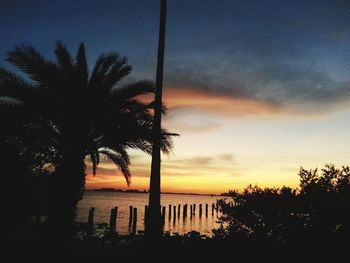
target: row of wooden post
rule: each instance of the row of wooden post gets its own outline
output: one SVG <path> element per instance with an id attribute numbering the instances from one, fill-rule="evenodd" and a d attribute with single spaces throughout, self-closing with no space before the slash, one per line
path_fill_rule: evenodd
<path id="1" fill-rule="evenodd" d="M 179 204 L 178 206 L 174 205 L 169 205 L 168 220 L 170 221 L 172 217 L 175 218 L 176 218 L 176 214 L 179 219 L 181 212 L 181 205 Z M 194 205 L 190 205 L 190 215 L 191 217 L 196 214 L 196 204 L 192 204 Z M 183 204 L 183 218 L 187 218 L 188 204 L 185 204 L 184 206 Z M 203 214 L 203 205 L 201 204 L 199 204 L 199 216 L 201 217 Z M 205 213 L 206 217 L 208 217 L 209 211 L 209 205 L 207 204 L 205 204 Z M 216 210 L 217 211 L 218 210 L 214 203 L 213 205 L 212 203 L 211 212 L 211 214 L 214 215 L 214 211 Z M 165 213 L 166 207 L 164 207 L 163 206 L 162 211 L 163 218 L 165 218 Z M 173 210 L 173 217 L 172 214 L 172 208 Z"/>
<path id="2" fill-rule="evenodd" d="M 137 208 L 129 205 L 129 229 L 132 231 L 130 232 L 136 234 L 137 222 Z M 117 221 L 118 207 L 112 208 L 110 214 L 109 230 L 111 234 L 115 234 L 116 230 Z M 181 205 L 179 203 L 178 206 L 174 205 L 169 205 L 168 220 L 171 221 L 172 213 L 172 207 L 173 209 L 173 218 L 175 223 L 176 217 L 180 218 L 181 209 Z M 87 235 L 91 235 L 93 231 L 93 223 L 95 208 L 91 207 L 89 211 L 88 217 L 87 230 Z M 192 204 L 194 205 L 190 205 L 190 217 L 194 216 L 196 212 L 196 204 Z M 163 228 L 165 223 L 165 218 L 166 208 L 164 205 L 161 210 L 161 213 L 163 225 Z M 183 219 L 187 218 L 188 204 L 184 204 L 183 207 Z M 218 206 L 213 203 L 211 207 L 211 213 L 213 217 L 214 211 L 218 212 Z M 148 207 L 146 204 L 144 214 L 144 224 L 146 225 L 147 216 L 148 212 Z M 199 216 L 202 217 L 203 209 L 202 204 L 199 204 Z M 209 208 L 208 204 L 205 204 L 205 214 L 207 218 L 208 216 Z"/>

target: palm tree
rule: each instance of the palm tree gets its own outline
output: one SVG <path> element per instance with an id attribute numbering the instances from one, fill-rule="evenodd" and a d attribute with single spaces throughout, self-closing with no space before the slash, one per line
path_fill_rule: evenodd
<path id="1" fill-rule="evenodd" d="M 9 52 L 6 60 L 14 65 L 27 75 L 30 80 L 26 80 L 15 74 L 0 67 L 0 85 L 1 93 L 20 100 L 49 124 L 46 136 L 52 140 L 58 160 L 52 176 L 49 216 L 50 235 L 59 240 L 69 239 L 73 231 L 76 207 L 83 194 L 86 171 L 85 159 L 88 155 L 92 163 L 94 175 L 100 160 L 100 155 L 104 155 L 119 167 L 126 180 L 127 184 L 130 184 L 129 156 L 126 150 L 130 148 L 138 149 L 150 154 L 152 150 L 153 134 L 153 112 L 154 103 L 146 103 L 139 100 L 138 96 L 155 92 L 155 87 L 150 81 L 142 81 L 117 87 L 117 83 L 132 72 L 126 58 L 114 52 L 101 55 L 97 60 L 91 74 L 89 74 L 85 53 L 84 43 L 80 45 L 75 60 L 61 41 L 57 42 L 55 53 L 57 61 L 53 62 L 45 59 L 36 49 L 29 45 L 19 45 Z M 168 153 L 172 147 L 172 134 L 165 130 L 161 130 L 162 141 L 161 148 L 163 152 Z"/>
<path id="2" fill-rule="evenodd" d="M 156 83 L 155 106 L 154 136 L 152 152 L 151 174 L 150 185 L 149 205 L 149 209 L 146 232 L 149 237 L 153 239 L 160 239 L 162 231 L 161 225 L 160 202 L 160 196 L 161 180 L 160 176 L 161 162 L 161 154 L 160 156 L 162 134 L 161 127 L 161 119 L 162 97 L 163 69 L 165 42 L 166 13 L 166 0 L 161 0 L 160 13 L 159 41 L 158 44 L 158 55 L 157 68 Z"/>

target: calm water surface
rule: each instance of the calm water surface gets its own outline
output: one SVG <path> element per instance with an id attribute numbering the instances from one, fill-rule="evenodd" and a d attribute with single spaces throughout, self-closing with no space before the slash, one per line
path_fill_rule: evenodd
<path id="1" fill-rule="evenodd" d="M 206 235 L 212 235 L 211 229 L 218 227 L 216 210 L 212 215 L 212 204 L 222 197 L 218 196 L 191 195 L 173 194 L 161 194 L 161 204 L 166 207 L 166 211 L 164 231 L 183 234 L 193 230 Z M 145 207 L 148 203 L 148 193 L 133 193 L 113 192 L 91 191 L 86 191 L 83 200 L 78 203 L 78 211 L 77 222 L 87 222 L 89 207 L 95 207 L 94 223 L 109 223 L 110 210 L 116 206 L 118 207 L 117 226 L 117 232 L 120 234 L 126 234 L 130 232 L 129 225 L 129 205 L 136 207 L 138 211 L 137 230 L 144 230 L 144 213 Z M 171 213 L 171 217 L 169 220 L 169 205 L 176 206 L 176 216 L 174 219 L 173 207 Z M 190 204 L 196 204 L 196 208 L 195 215 L 190 216 Z M 188 204 L 187 216 L 184 221 L 183 214 L 183 204 Z M 202 204 L 203 208 L 202 216 L 199 215 L 199 204 Z M 205 209 L 205 204 L 209 205 L 208 216 L 206 216 Z M 178 205 L 181 204 L 180 215 L 178 218 Z"/>

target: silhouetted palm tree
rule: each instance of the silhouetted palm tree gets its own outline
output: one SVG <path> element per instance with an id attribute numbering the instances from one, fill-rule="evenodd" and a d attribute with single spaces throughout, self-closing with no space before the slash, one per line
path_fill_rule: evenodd
<path id="1" fill-rule="evenodd" d="M 156 83 L 155 106 L 154 136 L 152 155 L 149 202 L 149 213 L 147 222 L 146 233 L 148 236 L 154 239 L 159 239 L 162 233 L 160 208 L 161 176 L 161 157 L 160 153 L 161 147 L 161 110 L 162 106 L 163 72 L 163 68 L 165 44 L 166 15 L 166 0 L 161 0 L 160 11 L 160 17 L 158 50 Z"/>
<path id="2" fill-rule="evenodd" d="M 15 74 L 0 67 L 0 83 L 2 94 L 21 100 L 26 105 L 49 124 L 48 135 L 55 143 L 53 144 L 58 157 L 58 161 L 53 174 L 50 202 L 49 223 L 50 228 L 57 239 L 64 239 L 71 236 L 77 203 L 81 200 L 84 188 L 86 171 L 85 157 L 90 156 L 94 174 L 99 163 L 101 154 L 105 156 L 119 167 L 128 184 L 130 183 L 129 158 L 126 149 L 131 148 L 138 149 L 151 154 L 153 137 L 153 116 L 152 112 L 154 104 L 141 102 L 136 96 L 154 92 L 155 88 L 151 82 L 143 81 L 125 85 L 117 88 L 116 84 L 131 72 L 131 66 L 127 63 L 127 59 L 116 53 L 103 54 L 97 59 L 93 71 L 89 74 L 87 64 L 84 45 L 80 44 L 75 60 L 62 42 L 57 42 L 55 53 L 57 62 L 48 61 L 35 49 L 29 45 L 19 45 L 9 52 L 6 60 L 16 66 L 28 76 L 30 81 L 26 80 Z M 172 148 L 171 134 L 162 129 L 162 151 L 166 153 Z"/>

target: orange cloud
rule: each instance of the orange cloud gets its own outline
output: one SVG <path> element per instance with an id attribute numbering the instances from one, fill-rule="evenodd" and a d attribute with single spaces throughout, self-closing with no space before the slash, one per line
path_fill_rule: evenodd
<path id="1" fill-rule="evenodd" d="M 185 111 L 200 110 L 212 113 L 218 113 L 225 116 L 253 116 L 262 117 L 275 116 L 280 114 L 282 109 L 281 105 L 275 103 L 264 101 L 260 101 L 252 99 L 235 97 L 233 96 L 201 89 L 183 86 L 171 86 L 169 87 L 165 87 L 163 93 L 163 101 L 171 113 L 185 110 Z M 143 96 L 139 98 L 145 101 L 149 101 L 153 98 L 149 96 Z"/>
<path id="2" fill-rule="evenodd" d="M 275 118 L 304 119 L 319 119 L 337 110 L 337 108 L 327 108 L 327 111 L 321 111 L 315 106 L 313 108 L 311 103 L 306 111 L 303 105 L 290 103 L 286 104 L 249 98 L 237 97 L 231 94 L 227 94 L 219 92 L 187 86 L 166 86 L 163 92 L 163 101 L 170 111 L 165 121 L 171 117 L 171 121 L 181 118 L 181 114 L 186 115 L 195 114 L 205 116 L 210 113 L 211 116 L 222 117 L 259 118 L 257 119 Z M 207 118 L 205 123 L 190 125 L 185 126 L 189 130 L 198 132 L 210 130 L 215 126 L 210 123 L 210 118 Z M 150 101 L 151 97 L 143 95 L 142 100 Z M 338 105 L 345 105 L 340 103 Z"/>
<path id="3" fill-rule="evenodd" d="M 182 109 L 190 110 L 194 108 L 226 116 L 257 116 L 264 117 L 278 115 L 281 111 L 281 106 L 276 104 L 250 99 L 239 98 L 219 93 L 185 87 L 168 87 L 164 89 L 164 102 L 171 111 Z"/>

